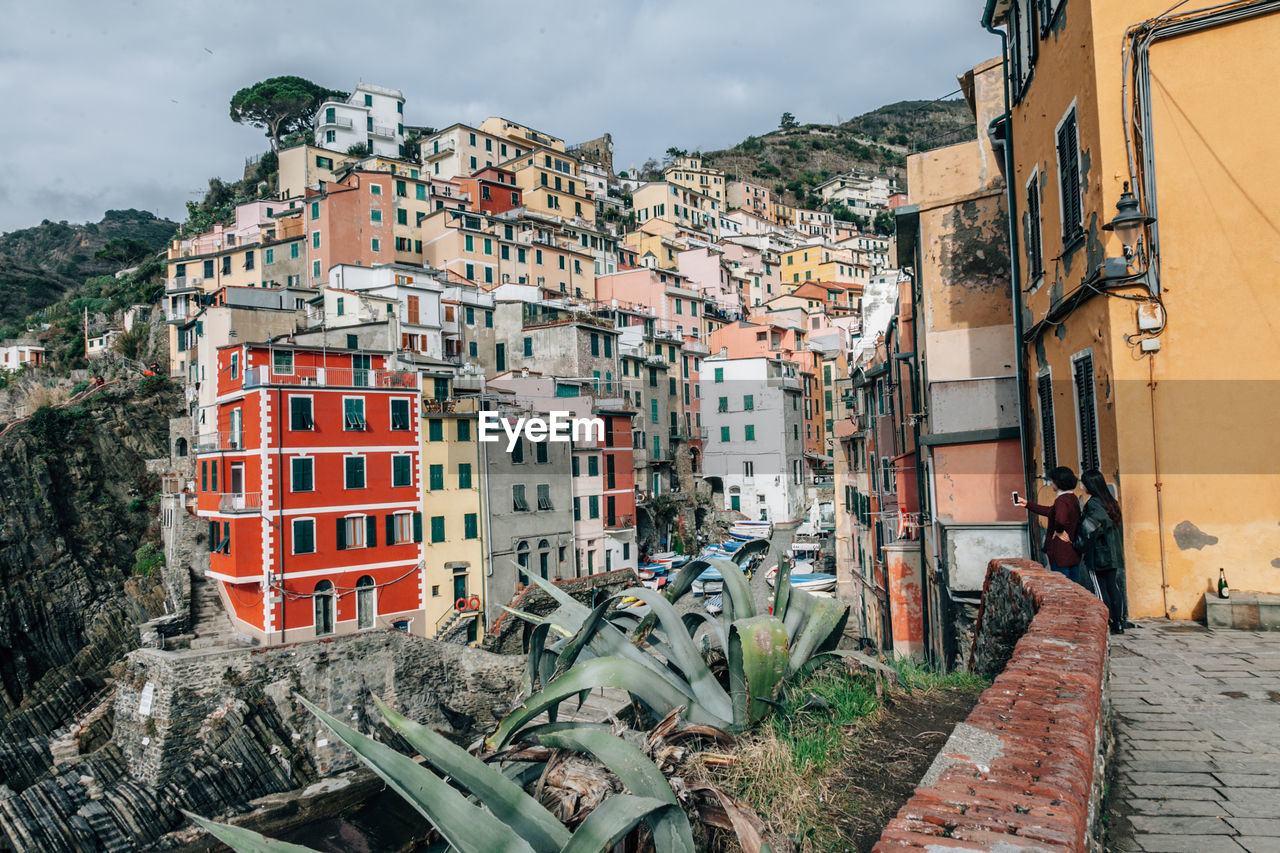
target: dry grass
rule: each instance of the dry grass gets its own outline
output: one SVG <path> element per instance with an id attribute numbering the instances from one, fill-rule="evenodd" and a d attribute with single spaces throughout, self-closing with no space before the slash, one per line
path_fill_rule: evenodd
<path id="1" fill-rule="evenodd" d="M 19 406 L 25 409 L 28 414 L 44 406 L 60 406 L 69 399 L 70 394 L 67 388 L 59 386 L 52 387 L 41 384 L 37 384 L 22 391 Z"/>
<path id="2" fill-rule="evenodd" d="M 937 729 L 950 727 L 937 716 L 963 718 L 986 682 L 968 675 L 941 676 L 920 666 L 899 665 L 899 687 L 878 698 L 873 676 L 831 667 L 815 674 L 791 690 L 777 713 L 733 749 L 733 763 L 705 762 L 695 756 L 689 775 L 715 783 L 759 813 L 771 831 L 793 838 L 800 853 L 822 853 L 860 849 L 856 839 L 877 836 L 883 820 L 896 811 L 946 736 Z M 724 850 L 737 849 L 726 833 L 717 833 L 716 843 Z"/>

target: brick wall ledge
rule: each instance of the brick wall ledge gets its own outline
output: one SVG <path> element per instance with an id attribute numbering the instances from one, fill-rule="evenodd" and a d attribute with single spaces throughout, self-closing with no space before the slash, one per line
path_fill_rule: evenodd
<path id="1" fill-rule="evenodd" d="M 1028 560 L 993 560 L 988 568 L 970 662 L 972 670 L 997 675 L 965 722 L 958 725 L 909 801 L 888 825 L 872 853 L 918 850 L 940 852 L 959 850 L 1017 853 L 1021 851 L 1084 852 L 1095 847 L 1091 831 L 1100 804 L 1107 730 L 1104 709 L 1108 635 L 1107 611 L 1100 601 L 1077 584 Z"/>

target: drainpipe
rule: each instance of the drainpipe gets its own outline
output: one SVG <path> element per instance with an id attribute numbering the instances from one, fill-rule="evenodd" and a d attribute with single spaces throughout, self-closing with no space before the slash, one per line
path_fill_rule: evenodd
<path id="1" fill-rule="evenodd" d="M 1026 350 L 1023 340 L 1022 297 L 1020 278 L 1017 201 L 1014 190 L 1013 131 L 1011 124 L 1011 98 L 1009 77 L 1008 34 L 992 26 L 990 22 L 996 0 L 988 0 L 982 21 L 984 29 L 1000 38 L 1004 95 L 1004 113 L 993 122 L 991 127 L 1003 122 L 1005 133 L 1002 152 L 1005 166 L 1010 269 L 1011 279 L 1010 284 L 1015 342 L 1015 375 L 1018 391 L 1019 438 L 1021 447 L 1025 495 L 1034 495 L 1029 437 Z M 1031 524 L 1026 525 L 1028 554 L 1035 554 L 1037 548 Z"/>
<path id="2" fill-rule="evenodd" d="M 1148 355 L 1153 449 L 1153 462 L 1154 484 L 1156 500 L 1158 538 L 1160 551 L 1162 603 L 1166 620 L 1170 618 L 1168 595 L 1167 563 L 1163 516 L 1162 485 L 1157 424 L 1156 394 L 1157 384 L 1154 367 L 1155 353 Z"/>

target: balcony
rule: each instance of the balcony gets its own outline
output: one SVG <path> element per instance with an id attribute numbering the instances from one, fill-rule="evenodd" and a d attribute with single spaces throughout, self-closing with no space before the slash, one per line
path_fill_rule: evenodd
<path id="1" fill-rule="evenodd" d="M 393 139 L 396 137 L 396 127 L 374 124 L 369 127 L 368 131 L 370 135 L 384 138 Z"/>
<path id="2" fill-rule="evenodd" d="M 635 526 L 634 520 L 634 516 L 630 514 L 626 514 L 613 517 L 606 517 L 604 527 L 608 530 L 615 530 L 631 528 Z"/>
<path id="3" fill-rule="evenodd" d="M 201 290 L 202 286 L 203 278 L 199 277 L 179 276 L 165 279 L 165 286 L 166 292 L 171 293 Z"/>
<path id="4" fill-rule="evenodd" d="M 334 127 L 346 129 L 353 129 L 353 120 L 349 118 L 335 117 L 334 119 L 326 121 L 322 121 L 317 125 L 318 129 Z"/>
<path id="5" fill-rule="evenodd" d="M 175 310 L 169 309 L 165 313 L 166 322 L 170 323 L 179 324 L 184 323 L 191 318 L 195 313 L 192 309 Z"/>
<path id="6" fill-rule="evenodd" d="M 273 385 L 417 390 L 419 386 L 419 376 L 416 372 L 363 369 L 295 367 L 288 373 L 278 372 L 272 368 L 262 366 L 245 369 L 243 388 L 247 389 Z"/>
<path id="7" fill-rule="evenodd" d="M 219 497 L 219 512 L 231 514 L 257 514 L 262 510 L 261 492 L 251 492 L 249 493 L 222 493 Z"/>
<path id="8" fill-rule="evenodd" d="M 195 453 L 206 453 L 233 450 L 244 450 L 243 434 L 239 431 L 220 431 L 202 434 L 196 437 L 195 444 Z"/>
<path id="9" fill-rule="evenodd" d="M 434 158 L 447 156 L 453 153 L 456 149 L 456 142 L 452 139 L 439 141 L 438 148 L 434 147 L 430 150 L 421 152 L 421 156 L 424 161 L 432 161 Z"/>

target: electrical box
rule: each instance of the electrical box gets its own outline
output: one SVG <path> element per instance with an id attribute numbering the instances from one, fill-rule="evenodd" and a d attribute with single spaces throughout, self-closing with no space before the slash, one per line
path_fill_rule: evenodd
<path id="1" fill-rule="evenodd" d="M 1139 304 L 1137 311 L 1137 321 L 1138 329 L 1143 332 L 1152 332 L 1161 329 L 1164 324 L 1164 310 L 1158 302 L 1145 302 Z"/>
<path id="2" fill-rule="evenodd" d="M 1158 352 L 1161 347 L 1161 342 L 1159 338 L 1149 338 L 1141 341 L 1140 346 L 1141 353 L 1151 353 Z"/>

